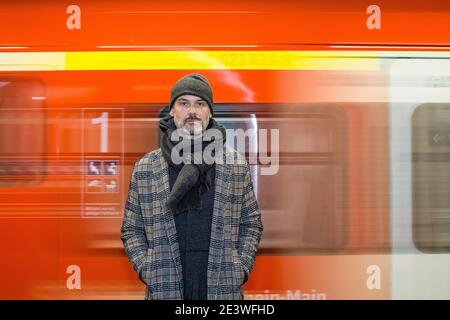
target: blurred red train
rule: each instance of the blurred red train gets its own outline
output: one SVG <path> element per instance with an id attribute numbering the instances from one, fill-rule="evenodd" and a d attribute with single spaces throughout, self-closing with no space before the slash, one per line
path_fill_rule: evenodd
<path id="1" fill-rule="evenodd" d="M 245 299 L 359 299 L 450 298 L 450 215 L 448 155 L 450 151 L 450 3 L 446 1 L 376 1 L 348 1 L 344 2 L 322 1 L 135 1 L 77 1 L 72 4 L 53 1 L 3 1 L 0 5 L 0 240 L 3 244 L 0 263 L 0 299 L 144 299 L 144 287 L 129 264 L 119 235 L 132 164 L 145 153 L 157 147 L 157 123 L 175 80 L 189 72 L 201 72 L 211 81 L 214 90 L 217 120 L 228 128 L 241 128 L 249 132 L 246 156 L 253 159 L 252 173 L 265 228 L 254 269 L 244 288 Z M 255 132 L 268 132 L 270 154 L 259 153 L 262 141 Z"/>

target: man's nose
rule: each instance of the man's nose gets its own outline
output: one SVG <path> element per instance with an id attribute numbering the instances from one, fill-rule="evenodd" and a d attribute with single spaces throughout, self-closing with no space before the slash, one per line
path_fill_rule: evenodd
<path id="1" fill-rule="evenodd" d="M 198 117 L 197 114 L 196 110 L 195 108 L 191 108 L 191 106 L 188 110 L 188 114 L 191 118 L 193 116 Z"/>

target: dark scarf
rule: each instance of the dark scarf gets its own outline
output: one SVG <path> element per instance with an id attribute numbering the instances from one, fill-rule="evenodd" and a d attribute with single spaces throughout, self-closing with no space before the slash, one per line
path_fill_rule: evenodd
<path id="1" fill-rule="evenodd" d="M 175 212 L 182 210 L 180 207 L 180 202 L 189 191 L 194 188 L 198 190 L 198 196 L 187 199 L 191 206 L 195 207 L 200 211 L 202 207 L 201 198 L 201 194 L 209 190 L 213 182 L 208 175 L 208 171 L 215 165 L 205 163 L 202 158 L 201 164 L 193 163 L 194 143 L 202 143 L 202 151 L 211 143 L 219 143 L 222 147 L 226 140 L 226 132 L 224 127 L 220 125 L 212 118 L 210 120 L 206 130 L 213 128 L 222 131 L 223 140 L 219 141 L 214 141 L 214 137 L 208 141 L 196 139 L 191 139 L 191 163 L 186 163 L 177 164 L 173 163 L 171 156 L 172 150 L 179 142 L 171 140 L 171 136 L 176 127 L 173 117 L 168 116 L 159 120 L 160 141 L 160 145 L 164 159 L 177 171 L 178 175 L 170 193 L 168 201 L 169 208 Z"/>

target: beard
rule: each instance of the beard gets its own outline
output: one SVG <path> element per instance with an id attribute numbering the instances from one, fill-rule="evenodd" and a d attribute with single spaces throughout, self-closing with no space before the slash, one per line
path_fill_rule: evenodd
<path id="1" fill-rule="evenodd" d="M 174 121 L 177 128 L 186 130 L 189 134 L 195 136 L 200 135 L 204 132 L 207 127 L 209 123 L 209 118 L 203 121 L 202 122 L 200 118 L 189 117 L 184 120 L 179 120 L 174 118 Z"/>

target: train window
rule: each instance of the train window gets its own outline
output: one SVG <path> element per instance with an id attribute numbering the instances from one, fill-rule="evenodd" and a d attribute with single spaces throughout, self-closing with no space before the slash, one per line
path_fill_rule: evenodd
<path id="1" fill-rule="evenodd" d="M 346 152 L 347 129 L 345 113 L 338 107 L 327 105 L 316 105 L 310 106 L 300 105 L 257 104 L 240 106 L 230 105 L 218 105 L 215 109 L 215 118 L 228 129 L 240 129 L 256 132 L 262 129 L 266 129 L 270 155 L 273 150 L 274 143 L 278 144 L 279 152 L 279 166 L 275 174 L 268 175 L 263 173 L 262 169 L 273 164 L 261 164 L 259 144 L 253 144 L 260 138 L 248 139 L 246 143 L 246 158 L 249 159 L 256 150 L 257 162 L 251 167 L 253 179 L 265 227 L 260 253 L 292 253 L 299 254 L 322 253 L 337 253 L 345 248 L 348 237 L 348 213 L 346 201 L 346 183 L 347 169 Z M 271 141 L 270 129 L 278 129 L 278 141 Z"/>
<path id="2" fill-rule="evenodd" d="M 0 187 L 30 186 L 40 182 L 46 173 L 46 161 L 45 154 L 46 150 L 45 135 L 45 111 L 44 107 L 45 99 L 45 93 L 43 84 L 37 81 L 31 80 L 5 79 L 0 79 L 0 135 L 1 139 L 0 148 Z"/>
<path id="3" fill-rule="evenodd" d="M 413 238 L 416 247 L 423 252 L 450 252 L 450 172 L 449 168 L 450 156 L 450 103 L 427 103 L 419 106 L 415 111 L 412 117 L 412 184 Z"/>
<path id="4" fill-rule="evenodd" d="M 243 114 L 234 114 L 232 117 L 218 116 L 217 121 L 227 129 L 225 130 L 237 130 L 241 129 L 246 134 L 246 138 L 242 147 L 240 145 L 236 136 L 227 136 L 226 145 L 236 150 L 241 151 L 240 148 L 242 148 L 248 161 L 250 157 L 255 157 L 258 151 L 257 122 L 256 115 L 253 113 L 245 113 Z M 258 178 L 257 165 L 250 161 L 249 160 L 249 165 L 256 195 L 258 196 Z"/>

